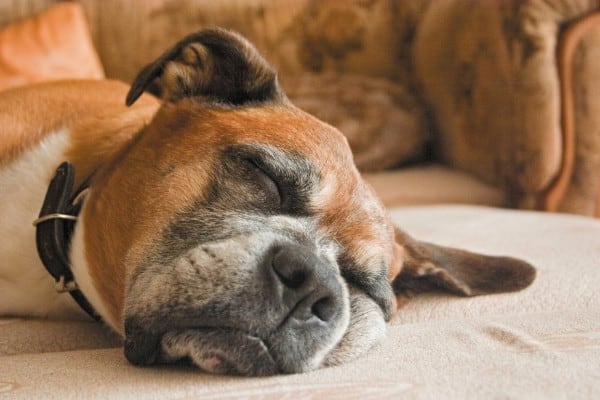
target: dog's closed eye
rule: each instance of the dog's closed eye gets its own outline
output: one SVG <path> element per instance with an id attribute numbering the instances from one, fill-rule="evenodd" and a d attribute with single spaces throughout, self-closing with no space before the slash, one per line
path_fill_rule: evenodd
<path id="1" fill-rule="evenodd" d="M 313 211 L 309 208 L 311 196 L 319 185 L 319 175 L 308 160 L 296 154 L 286 152 L 273 146 L 254 143 L 252 144 L 240 144 L 228 147 L 223 152 L 223 164 L 227 170 L 227 175 L 230 180 L 243 181 L 230 195 L 241 202 L 245 199 L 257 210 L 261 210 L 270 214 L 279 214 L 301 216 L 313 215 Z M 222 182 L 219 189 L 223 188 Z"/>
<path id="2" fill-rule="evenodd" d="M 280 207 L 283 199 L 280 187 L 271 174 L 266 171 L 264 167 L 260 167 L 256 161 L 249 159 L 245 159 L 245 167 L 251 180 L 259 186 L 269 200 L 270 204 Z"/>

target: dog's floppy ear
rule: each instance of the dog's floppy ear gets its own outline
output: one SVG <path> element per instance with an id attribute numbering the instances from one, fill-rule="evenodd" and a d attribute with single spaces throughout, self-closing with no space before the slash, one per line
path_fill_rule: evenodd
<path id="1" fill-rule="evenodd" d="M 525 261 L 508 257 L 487 256 L 449 247 L 445 247 L 415 240 L 405 233 L 396 228 L 396 246 L 400 246 L 404 259 L 403 266 L 393 282 L 395 293 L 412 292 L 419 292 L 440 289 L 462 296 L 472 296 L 491 293 L 509 292 L 518 291 L 530 285 L 534 280 L 536 273 L 535 269 Z"/>
<path id="2" fill-rule="evenodd" d="M 276 71 L 263 59 L 254 46 L 239 34 L 218 28 L 204 30 L 187 36 L 153 62 L 143 68 L 134 81 L 125 102 L 129 107 L 148 89 L 166 102 L 175 102 L 186 97 L 202 97 L 210 101 L 235 105 L 242 105 L 246 103 L 283 100 L 285 96 L 279 86 Z"/>

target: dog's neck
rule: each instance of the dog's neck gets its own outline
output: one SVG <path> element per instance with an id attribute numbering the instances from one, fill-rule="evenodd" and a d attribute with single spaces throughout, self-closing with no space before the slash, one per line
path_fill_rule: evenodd
<path id="1" fill-rule="evenodd" d="M 67 130 L 59 130 L 51 133 L 36 145 L 26 151 L 17 159 L 0 170 L 0 219 L 2 226 L 0 245 L 0 253 L 3 257 L 0 261 L 0 291 L 3 300 L 0 304 L 0 314 L 8 315 L 29 315 L 39 317 L 73 317 L 85 315 L 71 299 L 69 295 L 59 295 L 54 289 L 54 281 L 42 265 L 35 248 L 35 230 L 31 223 L 37 217 L 45 195 L 48 183 L 69 144 L 69 136 Z"/>
<path id="2" fill-rule="evenodd" d="M 123 103 L 129 86 L 121 83 L 107 81 L 99 82 L 92 81 L 79 83 L 62 83 L 59 90 L 51 83 L 8 93 L 0 98 L 0 104 L 10 111 L 1 114 L 2 129 L 10 133 L 8 142 L 0 145 L 0 216 L 2 223 L 0 252 L 3 256 L 0 271 L 0 291 L 3 295 L 0 314 L 40 316 L 73 317 L 85 315 L 67 294 L 56 294 L 53 279 L 42 265 L 35 247 L 35 231 L 31 223 L 37 218 L 50 180 L 59 164 L 66 160 L 75 166 L 76 174 L 74 187 L 79 187 L 89 176 L 110 168 L 111 161 L 132 143 L 157 110 L 159 102 L 150 96 L 142 96 L 143 101 L 128 108 Z M 76 280 L 85 295 L 106 322 L 121 331 L 119 314 L 105 310 L 90 272 L 89 264 L 102 265 L 103 259 L 89 251 L 88 240 L 98 240 L 98 235 L 90 238 L 83 227 L 98 223 L 101 215 L 95 220 L 86 217 L 86 200 L 71 240 L 69 257 Z M 92 188 L 102 192 L 102 186 L 92 184 Z M 26 108 L 18 105 L 27 104 Z"/>
<path id="3" fill-rule="evenodd" d="M 123 326 L 120 313 L 124 305 L 125 278 L 122 265 L 127 256 L 128 243 L 124 237 L 119 248 L 112 247 L 107 239 L 115 231 L 135 229 L 126 225 L 115 210 L 121 210 L 124 202 L 114 201 L 114 196 L 106 200 L 105 192 L 121 191 L 128 200 L 133 201 L 125 189 L 118 187 L 113 189 L 113 184 L 109 182 L 111 173 L 123 155 L 135 144 L 143 128 L 142 120 L 137 120 L 139 114 L 136 112 L 131 116 L 132 120 L 120 127 L 118 120 L 103 126 L 103 130 L 95 135 L 95 142 L 82 135 L 74 135 L 74 151 L 67 153 L 67 158 L 75 165 L 75 187 L 80 187 L 89 180 L 88 193 L 83 201 L 72 236 L 69 255 L 73 275 L 78 286 L 98 315 L 117 332 L 123 333 Z M 109 283 L 99 281 L 94 268 L 114 271 L 107 275 L 113 277 Z M 84 132 L 85 128 L 78 126 L 77 132 Z"/>

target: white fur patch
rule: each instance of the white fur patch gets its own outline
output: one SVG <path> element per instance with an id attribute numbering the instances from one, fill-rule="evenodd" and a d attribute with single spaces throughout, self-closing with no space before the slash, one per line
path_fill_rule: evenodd
<path id="1" fill-rule="evenodd" d="M 88 301 L 107 324 L 111 326 L 116 332 L 122 332 L 122 324 L 118 321 L 113 319 L 103 303 L 99 294 L 93 282 L 89 273 L 89 266 L 85 252 L 84 233 L 85 203 L 79 215 L 71 243 L 70 258 L 72 271 L 76 282 Z"/>
<path id="2" fill-rule="evenodd" d="M 70 295 L 57 293 L 54 288 L 54 281 L 42 264 L 37 253 L 35 239 L 35 229 L 32 223 L 37 217 L 49 183 L 57 167 L 64 159 L 64 153 L 69 143 L 69 131 L 61 130 L 48 136 L 17 159 L 0 170 L 0 315 L 14 315 L 43 317 L 84 318 L 85 314 L 72 299 Z"/>

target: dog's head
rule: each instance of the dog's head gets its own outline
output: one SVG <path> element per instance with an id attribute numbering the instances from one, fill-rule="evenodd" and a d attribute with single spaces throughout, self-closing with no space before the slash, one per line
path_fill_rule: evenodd
<path id="1" fill-rule="evenodd" d="M 465 295 L 519 289 L 531 282 L 531 267 L 517 260 L 486 258 L 417 242 L 393 228 L 381 203 L 360 177 L 343 134 L 292 106 L 277 83 L 276 73 L 244 38 L 228 31 L 212 29 L 189 36 L 139 73 L 126 100 L 129 106 L 151 85 L 160 93 L 163 105 L 136 139 L 96 175 L 84 211 L 88 269 L 101 298 L 106 321 L 125 334 L 125 356 L 136 365 L 189 359 L 207 371 L 257 375 L 304 371 L 349 360 L 362 353 L 383 337 L 386 321 L 396 309 L 394 290 L 423 288 L 427 282 Z"/>

